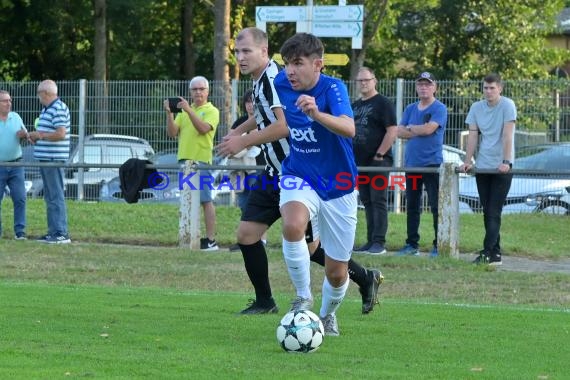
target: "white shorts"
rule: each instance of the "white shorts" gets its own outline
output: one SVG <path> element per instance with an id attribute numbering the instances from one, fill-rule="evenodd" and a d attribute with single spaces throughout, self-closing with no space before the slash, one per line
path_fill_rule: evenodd
<path id="1" fill-rule="evenodd" d="M 316 224 L 321 243 L 327 255 L 334 260 L 346 262 L 350 260 L 355 238 L 357 219 L 357 193 L 354 191 L 339 198 L 325 201 L 320 198 L 316 192 L 308 186 L 300 186 L 304 180 L 300 178 L 288 178 L 287 189 L 281 189 L 280 194 L 280 207 L 289 202 L 294 201 L 300 202 L 306 206 L 309 211 L 309 217 L 312 222 L 314 229 Z"/>

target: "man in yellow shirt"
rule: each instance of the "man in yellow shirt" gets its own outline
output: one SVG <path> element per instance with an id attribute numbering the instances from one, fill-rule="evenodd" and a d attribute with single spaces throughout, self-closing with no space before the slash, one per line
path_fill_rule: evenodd
<path id="1" fill-rule="evenodd" d="M 179 162 L 191 160 L 204 164 L 212 164 L 212 158 L 213 142 L 220 117 L 219 110 L 208 100 L 209 84 L 208 80 L 202 76 L 196 76 L 190 81 L 189 86 L 192 103 L 190 104 L 184 98 L 180 97 L 180 101 L 176 106 L 181 110 L 176 116 L 171 112 L 168 99 L 164 101 L 164 106 L 167 116 L 167 133 L 169 137 L 178 138 L 178 158 Z M 201 239 L 200 249 L 208 252 L 220 249 L 215 240 L 215 227 L 216 223 L 215 210 L 209 186 L 200 186 L 200 200 L 203 210 L 206 229 L 206 237 Z M 200 176 L 211 176 L 210 171 L 201 169 Z"/>

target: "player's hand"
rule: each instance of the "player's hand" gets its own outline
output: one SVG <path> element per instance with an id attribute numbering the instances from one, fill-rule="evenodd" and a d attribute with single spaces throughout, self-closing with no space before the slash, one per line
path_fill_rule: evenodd
<path id="1" fill-rule="evenodd" d="M 218 154 L 223 157 L 233 156 L 240 152 L 245 148 L 245 144 L 243 140 L 240 135 L 234 135 L 230 136 L 229 134 L 224 137 L 222 142 L 215 147 Z"/>
<path id="2" fill-rule="evenodd" d="M 313 118 L 314 114 L 318 112 L 318 108 L 315 101 L 315 98 L 307 95 L 301 95 L 297 100 L 295 104 L 301 111 L 310 117 Z"/>

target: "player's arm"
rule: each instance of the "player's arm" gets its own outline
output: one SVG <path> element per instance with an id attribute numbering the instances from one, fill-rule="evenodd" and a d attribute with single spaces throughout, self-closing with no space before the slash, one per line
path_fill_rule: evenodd
<path id="1" fill-rule="evenodd" d="M 247 133 L 257 128 L 257 126 L 255 116 L 249 116 L 248 119 L 235 128 L 229 131 L 228 134 L 231 135 L 241 135 L 245 133 Z"/>
<path id="2" fill-rule="evenodd" d="M 354 119 L 346 115 L 335 116 L 331 114 L 319 111 L 319 110 L 314 97 L 306 95 L 300 95 L 296 102 L 296 106 L 304 113 L 312 119 L 325 127 L 334 133 L 343 136 L 352 138 L 355 134 L 355 128 Z"/>
<path id="3" fill-rule="evenodd" d="M 272 110 L 277 120 L 263 129 L 253 131 L 248 134 L 241 136 L 241 138 L 245 144 L 245 147 L 249 147 L 278 140 L 289 136 L 289 129 L 288 129 L 284 113 L 281 107 L 274 107 Z"/>

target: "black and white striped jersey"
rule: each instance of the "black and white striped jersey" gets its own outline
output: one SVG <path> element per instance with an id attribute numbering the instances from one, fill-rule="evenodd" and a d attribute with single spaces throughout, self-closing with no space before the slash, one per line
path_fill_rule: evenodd
<path id="1" fill-rule="evenodd" d="M 275 61 L 270 60 L 265 70 L 259 79 L 253 82 L 253 94 L 255 110 L 255 115 L 257 127 L 260 130 L 268 126 L 277 120 L 271 109 L 282 106 L 273 84 L 274 78 L 281 69 Z M 267 163 L 266 168 L 267 173 L 272 176 L 281 174 L 281 164 L 285 158 L 289 153 L 289 143 L 287 138 L 283 138 L 276 141 L 262 144 L 262 149 Z"/>

